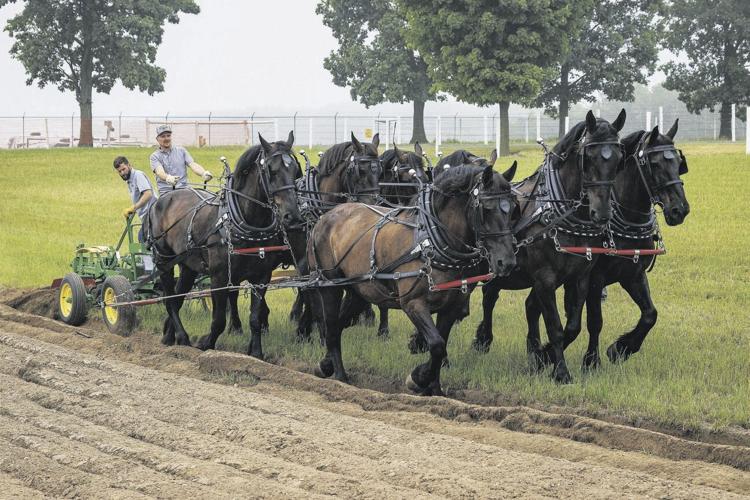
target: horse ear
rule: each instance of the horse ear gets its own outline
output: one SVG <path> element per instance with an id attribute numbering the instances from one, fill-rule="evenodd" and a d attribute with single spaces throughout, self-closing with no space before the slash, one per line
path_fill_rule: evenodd
<path id="1" fill-rule="evenodd" d="M 596 117 L 595 116 L 591 110 L 590 109 L 586 115 L 586 128 L 588 132 L 592 132 L 592 133 L 596 131 L 597 125 Z"/>
<path id="2" fill-rule="evenodd" d="M 266 153 L 270 153 L 271 152 L 272 148 L 271 144 L 266 141 L 262 136 L 260 133 L 258 135 L 263 149 Z"/>
<path id="3" fill-rule="evenodd" d="M 484 169 L 482 173 L 482 184 L 486 186 L 490 185 L 492 181 L 492 177 L 494 172 L 492 165 L 487 165 Z"/>
<path id="4" fill-rule="evenodd" d="M 294 134 L 293 130 L 289 132 L 288 138 L 286 142 L 287 146 L 290 148 L 293 146 L 294 142 Z"/>
<path id="5" fill-rule="evenodd" d="M 652 130 L 649 137 L 649 141 L 648 146 L 653 146 L 657 144 L 659 135 L 659 128 L 657 124 Z"/>
<path id="6" fill-rule="evenodd" d="M 612 124 L 613 128 L 618 132 L 623 129 L 626 119 L 626 112 L 624 108 L 623 108 L 616 119 Z"/>
<path id="7" fill-rule="evenodd" d="M 493 150 L 490 157 L 488 164 L 494 166 L 495 163 L 498 157 L 497 151 L 498 150 L 494 149 Z"/>
<path id="8" fill-rule="evenodd" d="M 357 151 L 357 152 L 362 153 L 363 149 L 363 148 L 362 144 L 358 141 L 353 132 L 351 134 L 351 141 L 354 147 Z"/>
<path id="9" fill-rule="evenodd" d="M 515 161 L 512 165 L 507 171 L 502 174 L 506 181 L 511 182 L 515 175 L 517 168 L 517 161 Z"/>
<path id="10" fill-rule="evenodd" d="M 417 141 L 414 146 L 414 150 L 417 155 L 421 158 L 423 155 L 423 151 L 421 146 Z"/>
<path id="11" fill-rule="evenodd" d="M 379 137 L 379 133 L 376 133 L 373 137 L 371 144 L 375 148 L 376 152 L 380 142 Z"/>
<path id="12" fill-rule="evenodd" d="M 671 139 L 669 140 L 674 140 L 674 136 L 675 137 L 678 130 L 678 125 L 679 119 L 680 118 L 676 119 L 673 125 L 665 135 Z"/>

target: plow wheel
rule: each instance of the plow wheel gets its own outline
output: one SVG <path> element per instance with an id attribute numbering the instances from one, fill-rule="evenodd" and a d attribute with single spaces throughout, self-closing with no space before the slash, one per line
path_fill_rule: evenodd
<path id="1" fill-rule="evenodd" d="M 130 305 L 128 306 L 110 307 L 109 304 L 114 304 L 133 301 L 135 299 L 130 282 L 124 276 L 110 276 L 104 282 L 102 288 L 102 300 L 106 306 L 102 308 L 102 316 L 104 321 L 110 332 L 122 336 L 127 336 L 131 335 L 136 325 L 137 316 L 135 306 Z"/>
<path id="2" fill-rule="evenodd" d="M 71 272 L 64 277 L 59 288 L 57 310 L 60 319 L 70 325 L 77 326 L 82 324 L 86 319 L 88 309 L 87 296 L 87 292 L 83 280 L 77 273 Z"/>

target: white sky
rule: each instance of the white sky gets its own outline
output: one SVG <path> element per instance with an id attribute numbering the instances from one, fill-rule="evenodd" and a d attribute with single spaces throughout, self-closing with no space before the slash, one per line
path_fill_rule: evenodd
<path id="1" fill-rule="evenodd" d="M 236 0 L 199 0 L 201 14 L 183 15 L 178 25 L 166 24 L 164 39 L 157 56 L 157 64 L 167 70 L 164 92 L 151 96 L 116 85 L 109 95 L 94 95 L 93 114 L 156 115 L 182 115 L 212 112 L 217 115 L 292 113 L 332 113 L 336 111 L 350 113 L 411 113 L 411 105 L 384 104 L 370 109 L 351 101 L 349 90 L 333 85 L 330 74 L 322 66 L 323 59 L 336 47 L 336 41 L 315 13 L 316 0 L 288 0 L 258 1 Z M 4 30 L 0 35 L 0 115 L 62 115 L 79 114 L 73 93 L 60 93 L 56 87 L 39 88 L 26 86 L 23 65 L 9 56 L 12 40 Z M 460 103 L 427 103 L 426 114 L 476 112 L 478 108 Z M 22 9 L 23 1 L 0 9 L 0 27 Z"/>

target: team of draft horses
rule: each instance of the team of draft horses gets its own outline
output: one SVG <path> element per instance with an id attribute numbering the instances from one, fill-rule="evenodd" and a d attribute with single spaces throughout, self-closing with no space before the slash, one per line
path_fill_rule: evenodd
<path id="1" fill-rule="evenodd" d="M 589 343 L 582 365 L 589 370 L 600 365 L 598 338 L 602 328 L 601 293 L 605 286 L 618 282 L 642 311 L 637 325 L 605 350 L 611 362 L 622 361 L 638 351 L 657 318 L 646 274 L 663 247 L 655 210 L 659 205 L 669 226 L 682 223 L 689 211 L 680 175 L 687 173 L 687 161 L 674 144 L 678 121 L 664 134 L 657 128 L 620 137 L 626 116 L 624 109 L 612 123 L 589 114 L 550 149 L 545 148 L 545 160 L 533 175 L 515 183 L 516 162 L 502 173 L 495 171 L 496 151 L 487 160 L 462 150 L 441 158 L 433 168 L 417 143 L 412 153 L 395 148 L 378 155 L 379 135 L 366 144 L 354 137 L 325 151 L 315 168 L 303 152 L 307 167 L 304 172 L 292 149 L 294 137 L 271 143 L 263 139 L 240 157 L 232 171 L 226 164 L 222 188 L 216 193 L 200 189 L 180 189 L 161 197 L 149 211 L 145 226 L 167 299 L 163 343 L 191 344 L 178 314 L 184 298 L 198 275 L 209 274 L 213 305 L 210 332 L 196 343 L 200 349 L 212 349 L 226 326 L 228 307 L 233 325 L 240 327 L 236 301 L 240 283 L 251 290 L 249 355 L 262 358 L 261 334 L 268 326 L 269 311 L 264 298 L 275 268 L 294 264 L 301 277 L 292 282 L 300 291 L 291 316 L 298 321 L 298 337 L 309 337 L 312 325 L 317 324 L 327 352 L 314 371 L 320 376 L 347 381 L 341 346 L 341 333 L 374 304 L 380 309 L 379 334 L 388 335 L 388 308 L 402 309 L 416 329 L 409 344 L 412 352 L 429 351 L 429 360 L 413 369 L 406 382 L 409 390 L 426 395 L 441 395 L 440 375 L 452 326 L 468 314 L 469 295 L 479 280 L 483 280 L 483 316 L 473 346 L 485 352 L 492 342 L 492 312 L 500 290 L 531 289 L 525 304 L 528 327 L 527 347 L 532 370 L 540 371 L 551 364 L 553 379 L 564 384 L 571 381 L 563 351 L 580 333 L 583 306 L 587 307 Z M 563 285 L 566 323 L 562 323 L 554 294 Z M 540 343 L 539 316 L 544 319 L 549 343 Z M 174 277 L 174 265 L 180 267 L 179 280 Z"/>

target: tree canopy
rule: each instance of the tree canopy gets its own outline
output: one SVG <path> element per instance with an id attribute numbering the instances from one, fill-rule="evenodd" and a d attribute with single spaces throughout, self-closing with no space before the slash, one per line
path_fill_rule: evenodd
<path id="1" fill-rule="evenodd" d="M 566 34 L 567 48 L 556 63 L 554 77 L 545 81 L 534 105 L 546 108 L 548 114 L 559 117 L 559 134 L 563 136 L 565 119 L 568 115 L 570 104 L 585 101 L 594 102 L 597 92 L 601 92 L 610 100 L 633 101 L 636 84 L 645 84 L 656 67 L 660 29 L 658 13 L 658 3 L 651 0 L 605 0 L 599 1 L 581 0 L 571 6 L 577 11 Z"/>
<path id="2" fill-rule="evenodd" d="M 400 0 L 407 10 L 410 28 L 406 33 L 407 39 L 427 61 L 434 84 L 432 89 L 446 92 L 465 102 L 485 106 L 499 104 L 501 121 L 501 154 L 508 154 L 508 110 L 510 102 L 528 104 L 539 94 L 543 82 L 551 77 L 551 66 L 567 47 L 563 31 L 570 21 L 573 10 L 572 3 L 559 0 L 514 1 L 468 0 L 461 2 L 446 2 L 442 0 Z"/>
<path id="3" fill-rule="evenodd" d="M 426 62 L 413 50 L 407 47 L 403 34 L 408 28 L 404 15 L 395 3 L 372 0 L 323 0 L 317 5 L 316 12 L 323 17 L 323 23 L 331 29 L 340 46 L 324 59 L 324 67 L 332 74 L 334 84 L 350 88 L 352 99 L 357 100 L 368 107 L 386 102 L 402 103 L 412 102 L 414 106 L 414 123 L 411 142 L 426 142 L 423 120 L 425 102 L 436 99 L 436 95 L 431 89 L 432 83 L 428 75 Z"/>
<path id="4" fill-rule="evenodd" d="M 665 40 L 665 46 L 673 51 L 686 57 L 687 62 L 672 60 L 662 67 L 667 76 L 664 88 L 678 91 L 680 100 L 684 102 L 690 112 L 697 113 L 706 108 L 713 111 L 717 105 L 721 106 L 720 137 L 727 138 L 731 136 L 731 104 L 750 104 L 750 3 L 745 0 L 672 0 L 670 7 Z"/>
<path id="5" fill-rule="evenodd" d="M 92 90 L 108 94 L 118 80 L 130 90 L 137 88 L 150 94 L 162 91 L 166 74 L 164 69 L 154 64 L 158 48 L 162 41 L 164 22 L 179 23 L 179 13 L 199 13 L 199 6 L 191 0 L 27 0 L 22 12 L 8 21 L 5 29 L 15 40 L 9 52 L 25 66 L 28 86 L 35 83 L 40 87 L 56 85 L 59 90 L 74 92 L 81 111 L 80 146 L 91 146 L 93 142 L 91 118 Z M 1 7 L 17 0 L 0 0 Z"/>

